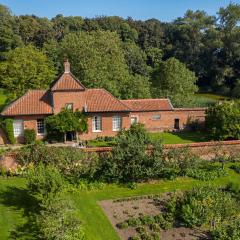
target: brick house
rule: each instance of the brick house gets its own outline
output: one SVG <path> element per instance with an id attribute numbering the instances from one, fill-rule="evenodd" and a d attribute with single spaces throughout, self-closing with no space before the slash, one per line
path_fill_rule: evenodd
<path id="1" fill-rule="evenodd" d="M 88 117 L 88 132 L 80 135 L 80 139 L 84 140 L 93 139 L 99 136 L 115 136 L 120 130 L 124 128 L 128 129 L 133 123 L 139 122 L 145 124 L 146 129 L 150 131 L 168 131 L 184 129 L 189 118 L 193 119 L 197 119 L 204 122 L 205 116 L 205 108 L 174 108 L 168 99 L 144 99 L 122 100 L 117 99 L 110 93 L 104 89 L 86 89 L 83 85 L 70 71 L 70 63 L 65 61 L 64 66 L 65 70 L 61 77 L 54 82 L 49 90 L 30 90 L 24 95 L 5 107 L 1 114 L 4 117 L 13 118 L 14 135 L 20 143 L 23 139 L 23 133 L 24 129 L 35 129 L 38 139 L 42 139 L 46 135 L 44 120 L 47 116 L 58 113 L 64 108 L 70 109 L 74 111 L 78 109 L 85 112 Z M 71 140 L 74 138 L 73 133 L 67 133 L 67 140 Z M 3 136 L 0 140 L 4 144 Z"/>

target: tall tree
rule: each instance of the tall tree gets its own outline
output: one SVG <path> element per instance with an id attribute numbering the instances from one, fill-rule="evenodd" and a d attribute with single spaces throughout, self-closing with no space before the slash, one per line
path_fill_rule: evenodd
<path id="1" fill-rule="evenodd" d="M 6 56 L 7 60 L 0 62 L 0 70 L 1 74 L 0 77 L 0 81 L 1 85 L 5 88 L 11 93 L 11 97 L 14 98 L 18 97 L 25 93 L 29 89 L 36 89 L 47 88 L 49 84 L 53 81 L 56 73 L 52 62 L 48 59 L 44 53 L 38 50 L 30 45 L 25 47 L 17 48 L 8 52 Z"/>
<path id="2" fill-rule="evenodd" d="M 125 84 L 129 81 L 130 77 L 121 47 L 121 43 L 117 33 L 112 33 L 108 31 L 105 32 L 101 31 L 87 33 L 83 32 L 74 34 L 68 34 L 63 40 L 60 45 L 60 52 L 61 58 L 68 57 L 71 63 L 73 73 L 88 87 L 96 87 L 105 88 L 118 97 L 124 97 L 123 88 Z"/>
<path id="3" fill-rule="evenodd" d="M 22 44 L 19 36 L 15 33 L 14 29 L 14 25 L 15 21 L 13 16 L 11 14 L 10 10 L 6 7 L 0 4 L 0 52 L 5 52 Z"/>
<path id="4" fill-rule="evenodd" d="M 193 99 L 193 95 L 197 90 L 196 81 L 197 79 L 194 72 L 190 71 L 185 65 L 175 58 L 171 58 L 161 63 L 154 73 L 154 80 L 153 84 L 154 88 L 154 93 L 156 97 L 166 97 L 170 99 L 175 106 L 186 106 L 191 103 Z"/>

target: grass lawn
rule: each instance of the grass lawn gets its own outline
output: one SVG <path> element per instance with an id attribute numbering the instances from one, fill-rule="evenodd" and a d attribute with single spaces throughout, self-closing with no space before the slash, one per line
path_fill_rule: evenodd
<path id="1" fill-rule="evenodd" d="M 151 139 L 156 140 L 162 141 L 163 144 L 182 144 L 187 143 L 200 142 L 207 141 L 209 140 L 206 134 L 202 132 L 168 132 L 162 132 L 160 133 L 150 133 L 150 135 Z"/>
<path id="2" fill-rule="evenodd" d="M 207 184 L 214 185 L 224 185 L 231 181 L 240 181 L 240 175 L 235 173 L 231 170 L 229 170 L 229 176 L 220 178 L 216 180 L 208 182 L 204 182 L 188 178 L 179 178 L 173 181 L 160 181 L 154 184 L 147 183 L 139 184 L 137 188 L 133 190 L 125 187 L 112 184 L 107 186 L 102 190 L 88 191 L 81 191 L 74 193 L 68 195 L 73 200 L 79 210 L 79 215 L 82 221 L 88 240 L 119 240 L 119 237 L 104 214 L 99 205 L 98 201 L 109 199 L 113 199 L 127 197 L 151 194 L 156 194 L 178 190 L 186 190 L 196 186 Z M 15 224 L 23 224 L 27 222 L 26 212 L 31 207 L 32 199 L 27 194 L 24 188 L 26 183 L 24 179 L 18 178 L 4 179 L 0 177 L 0 239 L 5 240 L 9 239 L 9 233 L 13 228 Z M 32 239 L 29 235 L 25 239 Z"/>
<path id="3" fill-rule="evenodd" d="M 162 141 L 163 144 L 183 144 L 188 143 L 199 142 L 208 141 L 209 139 L 205 133 L 201 132 L 174 132 L 161 132 L 159 133 L 150 133 L 150 138 L 153 140 L 157 140 Z M 95 147 L 105 147 L 114 146 L 114 141 L 106 141 L 92 140 L 88 142 L 88 146 Z"/>

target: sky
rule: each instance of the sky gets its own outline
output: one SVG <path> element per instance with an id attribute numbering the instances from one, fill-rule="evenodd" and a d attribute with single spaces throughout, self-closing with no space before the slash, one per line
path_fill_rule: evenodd
<path id="1" fill-rule="evenodd" d="M 85 17 L 108 16 L 120 16 L 124 18 L 129 16 L 135 19 L 144 20 L 154 18 L 164 21 L 172 21 L 178 17 L 183 16 L 187 9 L 196 10 L 203 10 L 212 15 L 216 14 L 216 13 L 220 7 L 225 7 L 232 1 L 230 0 L 0 0 L 0 3 L 9 7 L 14 15 L 34 14 L 38 16 L 51 18 L 58 14 L 62 14 L 65 16 L 80 16 Z M 240 0 L 234 0 L 231 2 L 240 3 Z"/>

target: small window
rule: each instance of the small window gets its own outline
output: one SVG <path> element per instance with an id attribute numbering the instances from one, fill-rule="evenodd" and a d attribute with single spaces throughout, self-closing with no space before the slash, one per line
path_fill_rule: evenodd
<path id="1" fill-rule="evenodd" d="M 73 111 L 73 103 L 69 103 L 65 104 L 65 109 L 72 111 Z"/>
<path id="2" fill-rule="evenodd" d="M 152 118 L 152 120 L 160 120 L 161 118 L 161 116 L 159 115 L 153 115 Z"/>
<path id="3" fill-rule="evenodd" d="M 14 120 L 13 124 L 14 136 L 14 137 L 18 137 L 23 135 L 24 129 L 23 124 L 23 120 Z"/>
<path id="4" fill-rule="evenodd" d="M 113 119 L 113 131 L 120 131 L 122 127 L 122 120 L 121 116 L 114 116 Z"/>
<path id="5" fill-rule="evenodd" d="M 92 120 L 93 126 L 93 132 L 101 132 L 102 130 L 102 117 L 100 116 L 94 116 Z"/>
<path id="6" fill-rule="evenodd" d="M 45 133 L 45 127 L 44 120 L 42 119 L 37 119 L 37 133 L 41 135 L 44 135 Z"/>
<path id="7" fill-rule="evenodd" d="M 136 116 L 132 116 L 131 119 L 131 125 L 138 123 L 138 117 Z"/>

